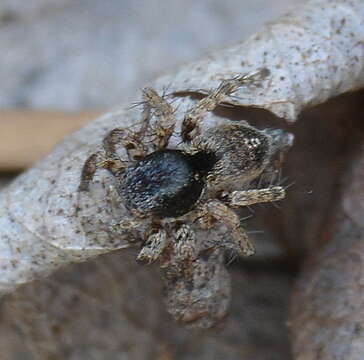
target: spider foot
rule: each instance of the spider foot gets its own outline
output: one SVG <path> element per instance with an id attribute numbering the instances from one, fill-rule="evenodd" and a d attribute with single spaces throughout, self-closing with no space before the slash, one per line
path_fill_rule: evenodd
<path id="1" fill-rule="evenodd" d="M 218 200 L 213 200 L 206 203 L 203 207 L 199 218 L 202 228 L 211 228 L 215 221 L 221 222 L 223 224 L 230 230 L 232 237 L 234 241 L 232 245 L 228 244 L 224 244 L 226 248 L 232 248 L 237 251 L 241 255 L 248 256 L 253 255 L 255 251 L 254 247 L 248 238 L 247 234 L 244 229 L 240 225 L 240 219 L 238 215 L 231 209 L 225 204 Z"/>
<path id="2" fill-rule="evenodd" d="M 106 169 L 109 171 L 115 176 L 119 175 L 127 166 L 127 162 L 121 161 L 120 159 L 116 159 L 110 158 L 109 159 L 105 159 L 101 161 L 96 164 L 97 167 Z"/>
<path id="3" fill-rule="evenodd" d="M 148 265 L 156 261 L 161 255 L 164 250 L 165 250 L 169 243 L 166 231 L 160 228 L 159 230 L 149 235 L 137 257 L 137 262 L 143 264 Z"/>
<path id="4" fill-rule="evenodd" d="M 194 260 L 198 254 L 196 240 L 194 231 L 186 224 L 182 224 L 177 230 L 175 235 L 176 239 L 175 250 L 176 257 L 181 261 L 188 260 Z"/>

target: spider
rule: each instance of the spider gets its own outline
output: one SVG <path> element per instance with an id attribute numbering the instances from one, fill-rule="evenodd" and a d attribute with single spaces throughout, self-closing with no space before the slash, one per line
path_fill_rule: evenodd
<path id="1" fill-rule="evenodd" d="M 188 304 L 193 307 L 196 302 L 187 296 L 189 285 L 204 278 L 200 286 L 206 288 L 213 277 L 227 278 L 222 268 L 211 264 L 221 262 L 221 253 L 224 248 L 232 249 L 241 255 L 253 255 L 254 248 L 240 222 L 240 218 L 234 209 L 258 203 L 277 201 L 285 198 L 285 190 L 281 185 L 257 189 L 246 189 L 268 166 L 274 153 L 291 144 L 291 135 L 279 130 L 259 130 L 245 123 L 228 121 L 210 128 L 202 132 L 199 123 L 206 113 L 213 110 L 240 87 L 254 83 L 270 74 L 267 69 L 262 69 L 253 74 L 240 76 L 233 79 L 225 80 L 212 92 L 193 106 L 184 116 L 181 126 L 182 143 L 179 149 L 168 147 L 170 138 L 175 131 L 176 120 L 173 107 L 150 87 L 143 90 L 143 108 L 141 125 L 137 132 L 122 128 L 112 129 L 103 140 L 103 152 L 91 155 L 84 165 L 81 177 L 80 190 L 87 191 L 97 168 L 105 168 L 114 176 L 116 188 L 131 216 L 119 225 L 124 229 L 134 230 L 142 220 L 149 224 L 142 236 L 142 246 L 136 261 L 148 265 L 159 259 L 167 280 L 167 289 L 175 286 L 179 279 L 183 282 L 179 285 L 181 307 L 174 305 L 176 317 L 186 322 L 192 321 L 205 316 L 207 304 L 198 305 L 199 309 L 191 312 L 185 310 Z M 212 229 L 218 223 L 224 225 L 231 236 L 218 243 L 198 239 L 192 226 L 195 222 L 204 230 Z M 128 158 L 122 159 L 116 154 L 119 146 L 125 149 Z M 151 122 L 152 114 L 157 121 Z M 173 296 L 168 297 L 173 303 Z"/>

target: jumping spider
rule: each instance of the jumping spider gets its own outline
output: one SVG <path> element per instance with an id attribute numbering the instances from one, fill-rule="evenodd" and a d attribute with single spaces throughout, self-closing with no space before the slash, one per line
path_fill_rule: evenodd
<path id="1" fill-rule="evenodd" d="M 208 257 L 209 250 L 229 248 L 242 255 L 253 255 L 254 248 L 240 224 L 240 218 L 233 209 L 257 203 L 277 201 L 285 198 L 285 189 L 279 185 L 258 189 L 246 189 L 267 167 L 273 154 L 281 147 L 290 146 L 291 136 L 280 130 L 260 131 L 243 122 L 228 122 L 210 128 L 202 132 L 199 126 L 200 121 L 207 112 L 213 110 L 240 87 L 259 81 L 270 73 L 266 68 L 253 74 L 222 81 L 219 87 L 194 105 L 184 116 L 181 127 L 182 149 L 168 148 L 170 138 L 175 130 L 176 121 L 173 107 L 150 87 L 143 90 L 143 108 L 141 125 L 138 131 L 121 128 L 114 129 L 107 134 L 103 141 L 104 152 L 94 154 L 86 161 L 81 178 L 80 190 L 87 190 L 96 170 L 101 167 L 107 169 L 115 178 L 117 191 L 132 216 L 119 225 L 125 229 L 133 229 L 138 227 L 138 221 L 143 220 L 148 222 L 149 226 L 143 236 L 143 245 L 137 258 L 138 262 L 149 264 L 160 258 L 162 266 L 175 269 L 166 274 L 167 278 L 176 278 L 191 279 L 202 271 L 207 274 L 206 265 L 199 261 L 201 256 Z M 224 224 L 231 236 L 218 243 L 212 243 L 202 249 L 190 224 L 196 222 L 204 229 L 212 229 L 218 222 Z M 121 144 L 125 150 L 129 159 L 120 159 L 116 151 Z M 222 258 L 220 250 L 211 257 Z M 156 122 L 150 122 L 153 114 Z"/>

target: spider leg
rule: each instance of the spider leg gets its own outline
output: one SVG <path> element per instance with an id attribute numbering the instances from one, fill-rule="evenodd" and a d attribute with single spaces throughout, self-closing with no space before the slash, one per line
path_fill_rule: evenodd
<path id="1" fill-rule="evenodd" d="M 79 191 L 87 191 L 89 190 L 89 186 L 91 182 L 93 179 L 94 175 L 98 168 L 98 163 L 102 160 L 102 156 L 100 152 L 98 152 L 89 156 L 89 157 L 85 162 L 81 172 L 81 176 L 80 180 Z"/>
<path id="2" fill-rule="evenodd" d="M 273 186 L 268 188 L 238 191 L 234 191 L 228 195 L 228 202 L 230 206 L 236 207 L 247 206 L 258 203 L 271 202 L 277 201 L 281 200 L 285 198 L 285 189 L 281 186 Z"/>
<path id="3" fill-rule="evenodd" d="M 140 263 L 145 264 L 150 264 L 157 260 L 164 250 L 165 250 L 169 243 L 166 231 L 160 228 L 159 230 L 149 235 L 143 247 L 139 253 L 136 260 Z"/>
<path id="4" fill-rule="evenodd" d="M 166 257 L 162 260 L 161 267 L 165 269 L 166 273 L 178 273 L 186 279 L 192 277 L 193 262 L 198 258 L 198 249 L 195 234 L 191 227 L 186 224 L 182 224 L 174 231 L 174 240 L 172 244 L 170 256 Z"/>
<path id="5" fill-rule="evenodd" d="M 199 134 L 198 124 L 207 111 L 212 111 L 230 95 L 237 91 L 240 87 L 249 85 L 263 79 L 269 75 L 269 69 L 263 68 L 252 74 L 247 74 L 230 79 L 224 80 L 221 83 L 218 88 L 217 88 L 206 97 L 199 101 L 185 116 L 182 123 L 182 137 L 184 141 L 189 141 Z"/>
<path id="6" fill-rule="evenodd" d="M 171 105 L 162 97 L 157 94 L 156 91 L 151 88 L 145 88 L 143 91 L 144 108 L 142 116 L 142 120 L 144 124 L 144 130 L 148 127 L 150 120 L 151 114 L 151 110 L 153 109 L 158 120 L 153 124 L 152 128 L 153 144 L 156 150 L 162 149 L 166 147 L 173 132 L 175 127 L 175 122 L 174 111 Z"/>
<path id="7" fill-rule="evenodd" d="M 121 128 L 116 128 L 111 130 L 104 139 L 103 143 L 107 159 L 118 160 L 120 161 L 116 151 L 118 146 L 123 145 L 127 153 L 130 160 L 135 160 L 141 157 L 145 156 L 146 151 L 142 142 L 142 138 L 138 132 L 133 132 L 127 129 Z"/>
<path id="8" fill-rule="evenodd" d="M 124 161 L 119 158 L 116 151 L 117 148 L 120 144 L 124 146 L 130 159 L 132 160 L 138 157 L 144 155 L 144 149 L 142 144 L 138 137 L 138 134 L 122 128 L 117 128 L 110 131 L 103 140 L 104 152 L 99 151 L 91 155 L 85 162 L 81 174 L 79 189 L 81 191 L 88 191 L 90 183 L 93 179 L 94 175 L 99 168 L 107 169 L 110 172 L 115 176 L 119 176 L 124 169 L 128 166 L 128 161 Z"/>
<path id="9" fill-rule="evenodd" d="M 176 258 L 180 261 L 192 261 L 196 258 L 198 254 L 196 241 L 195 234 L 191 227 L 183 223 L 178 229 L 175 234 L 176 241 L 175 244 L 175 248 Z"/>
<path id="10" fill-rule="evenodd" d="M 224 224 L 230 231 L 234 241 L 235 247 L 239 254 L 247 256 L 254 254 L 255 250 L 247 235 L 246 231 L 240 226 L 240 219 L 238 215 L 231 209 L 225 204 L 218 200 L 212 200 L 205 203 L 202 208 L 202 217 L 200 220 L 205 227 L 212 227 L 214 220 L 218 221 Z"/>
<path id="11" fill-rule="evenodd" d="M 104 168 L 111 172 L 114 176 L 118 176 L 128 165 L 128 161 L 124 161 L 119 158 L 117 154 L 117 148 L 120 144 L 124 146 L 128 155 L 129 159 L 133 160 L 139 156 L 143 156 L 145 152 L 138 133 L 134 133 L 127 129 L 115 128 L 108 133 L 103 140 L 104 153 L 100 151 L 93 154 L 86 160 L 82 170 L 79 189 L 82 191 L 87 191 L 97 169 Z"/>

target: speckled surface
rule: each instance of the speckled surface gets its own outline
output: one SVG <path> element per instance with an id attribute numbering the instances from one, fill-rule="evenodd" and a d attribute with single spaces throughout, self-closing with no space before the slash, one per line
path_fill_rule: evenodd
<path id="1" fill-rule="evenodd" d="M 97 266 L 95 262 L 75 266 L 42 283 L 28 285 L 1 302 L 2 320 L 2 352 L 10 359 L 46 359 L 50 357 L 72 359 L 116 358 L 143 359 L 153 354 L 156 359 L 190 358 L 191 354 L 200 359 L 223 358 L 291 359 L 285 326 L 286 304 L 291 277 L 274 270 L 262 271 L 262 264 L 246 284 L 244 272 L 232 269 L 236 285 L 231 317 L 225 332 L 204 334 L 203 338 L 180 329 L 169 321 L 159 297 L 158 277 L 154 269 L 147 272 L 143 268 L 136 267 L 126 251 L 107 256 Z M 96 237 L 86 236 L 80 231 L 80 221 L 74 217 L 78 202 L 76 194 L 81 165 L 87 156 L 99 146 L 102 137 L 108 129 L 121 125 L 125 126 L 136 120 L 137 110 L 116 110 L 91 124 L 58 147 L 53 154 L 17 180 L 12 186 L 12 192 L 1 194 L 4 206 L 0 208 L 0 228 L 5 229 L 1 251 L 9 261 L 17 254 L 23 254 L 8 264 L 18 271 L 4 271 L 10 276 L 1 284 L 5 291 L 40 274 L 44 275 L 65 263 L 84 260 L 96 254 L 123 247 L 123 239 L 118 237 L 119 244 L 106 233 L 98 233 Z M 4 57 L 8 63 L 3 67 L 10 75 L 13 64 L 16 74 L 22 74 L 12 82 L 3 81 L 7 96 L 1 95 L 1 106 L 17 105 L 30 106 L 51 106 L 61 103 L 62 109 L 115 104 L 119 96 L 129 97 L 131 86 L 126 86 L 127 92 L 122 95 L 109 91 L 116 82 L 118 88 L 123 79 L 113 75 L 101 82 L 89 83 L 83 69 L 84 61 L 70 67 L 69 74 L 81 72 L 81 77 L 64 76 L 65 81 L 59 81 L 63 64 L 67 64 L 67 58 L 38 43 L 34 42 L 57 62 L 55 69 L 49 61 L 50 75 L 33 76 L 31 67 L 27 89 L 24 85 L 27 72 L 22 67 L 24 62 L 11 57 L 15 54 L 10 50 Z M 101 173 L 94 189 L 94 199 L 85 199 L 80 216 L 93 219 L 90 230 L 100 227 L 100 222 L 112 220 L 116 214 L 107 211 L 103 185 L 111 181 L 106 173 Z M 199 72 L 193 80 L 199 87 L 210 88 L 219 80 L 219 66 L 206 72 Z M 175 82 L 169 77 L 159 81 L 159 87 L 168 79 L 174 89 L 189 90 L 193 85 L 182 85 L 183 75 L 190 68 L 186 67 L 177 73 Z M 44 4 L 39 0 L 30 11 L 31 17 L 22 12 L 17 17 L 28 24 Z M 192 99 L 180 98 L 180 115 L 190 106 Z M 25 42 L 26 55 L 34 51 L 33 42 Z M 16 26 L 8 12 L 4 27 Z M 219 121 L 219 117 L 214 115 L 206 118 L 206 124 Z M 21 24 L 10 39 L 15 43 L 19 36 Z M 43 20 L 35 28 L 43 37 L 42 26 Z M 68 2 L 59 3 L 61 11 L 65 11 Z M 236 71 L 235 67 L 222 73 L 226 76 Z M 352 67 L 355 76 L 361 74 L 356 65 Z M 51 86 L 44 90 L 43 84 L 47 82 Z M 159 328 L 167 333 L 160 337 Z M 228 36 L 223 39 L 224 44 L 230 41 Z M 338 88 L 346 88 L 338 80 Z M 93 101 L 89 91 L 99 100 Z M 303 101 L 309 101 L 308 97 L 298 97 Z M 223 51 L 222 60 L 230 51 Z M 258 96 L 256 105 L 262 105 Z M 94 216 L 100 208 L 100 217 Z M 95 67 L 90 66 L 91 72 L 95 73 Z M 20 95 L 11 97 L 21 89 Z M 11 9 L 10 1 L 4 4 Z M 152 317 L 150 324 L 146 314 Z M 332 93 L 337 94 L 335 85 Z M 20 246 L 15 246 L 15 238 Z"/>
<path id="2" fill-rule="evenodd" d="M 275 18 L 300 2 L 299 0 L 275 0 L 274 4 L 267 0 L 227 0 L 187 1 L 140 0 L 134 1 L 100 0 L 35 0 L 24 2 L 20 0 L 3 0 L 0 4 L 0 46 L 3 50 L 0 59 L 0 108 L 11 107 L 48 108 L 65 110 L 107 108 L 132 99 L 137 91 L 147 81 L 167 72 L 173 71 L 177 66 L 197 59 L 209 52 L 233 44 L 258 30 L 264 22 Z"/>

